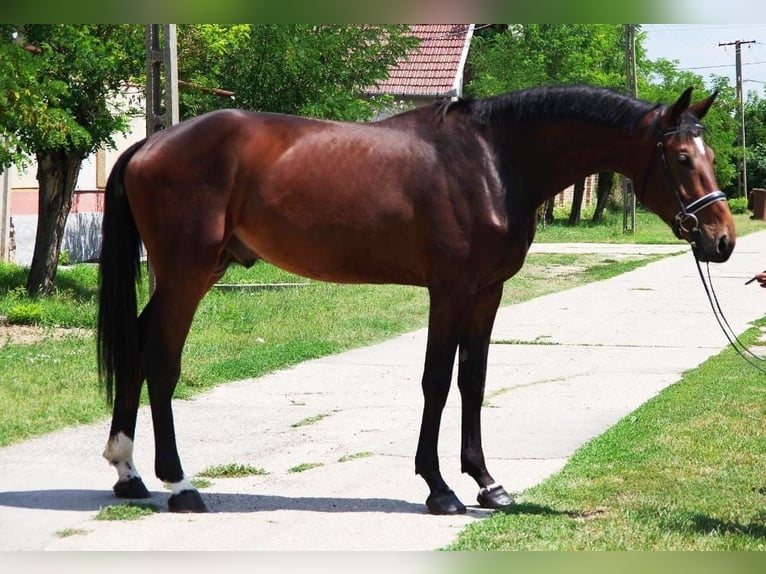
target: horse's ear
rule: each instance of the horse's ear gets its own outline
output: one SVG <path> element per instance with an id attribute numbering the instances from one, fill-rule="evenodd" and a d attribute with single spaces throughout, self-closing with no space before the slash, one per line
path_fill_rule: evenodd
<path id="1" fill-rule="evenodd" d="M 682 113 L 689 108 L 691 101 L 691 96 L 693 88 L 689 86 L 671 107 L 668 112 L 668 125 L 676 125 L 679 121 Z"/>
<path id="2" fill-rule="evenodd" d="M 718 94 L 718 90 L 715 90 L 709 97 L 690 106 L 690 110 L 695 114 L 698 119 L 702 119 L 707 113 L 711 107 L 715 100 Z"/>

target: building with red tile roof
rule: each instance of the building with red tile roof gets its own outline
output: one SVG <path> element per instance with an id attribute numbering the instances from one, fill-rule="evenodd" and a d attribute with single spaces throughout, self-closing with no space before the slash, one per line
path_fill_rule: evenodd
<path id="1" fill-rule="evenodd" d="M 366 91 L 370 96 L 389 94 L 398 100 L 405 100 L 416 106 L 431 102 L 436 98 L 461 96 L 463 91 L 464 70 L 474 29 L 474 24 L 425 24 L 411 26 L 411 33 L 420 39 L 420 44 L 390 70 L 389 77 Z"/>

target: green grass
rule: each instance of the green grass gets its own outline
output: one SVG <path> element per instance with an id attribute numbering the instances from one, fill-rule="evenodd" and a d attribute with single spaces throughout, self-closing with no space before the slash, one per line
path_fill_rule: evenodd
<path id="1" fill-rule="evenodd" d="M 731 347 L 686 375 L 600 436 L 580 448 L 561 471 L 539 485 L 519 494 L 516 507 L 468 527 L 449 550 L 766 550 L 766 430 L 766 376 L 743 362 Z M 761 330 L 753 328 L 740 338 L 751 347 Z"/>
<path id="2" fill-rule="evenodd" d="M 110 521 L 115 521 L 136 520 L 160 511 L 159 507 L 153 504 L 145 503 L 128 502 L 123 504 L 113 505 L 109 505 L 101 508 L 94 518 L 95 520 Z"/>
<path id="3" fill-rule="evenodd" d="M 65 538 L 78 535 L 86 535 L 89 531 L 84 529 L 74 528 L 66 528 L 68 529 L 63 529 L 55 532 L 54 535 L 59 538 Z"/>
<path id="4" fill-rule="evenodd" d="M 323 463 L 314 462 L 316 463 L 303 463 L 292 467 L 288 469 L 288 472 L 293 473 L 298 473 L 307 471 L 316 468 L 324 466 Z"/>
<path id="5" fill-rule="evenodd" d="M 349 455 L 345 455 L 339 458 L 337 462 L 343 463 L 362 458 L 366 458 L 374 456 L 374 453 L 369 451 L 365 451 L 361 452 L 355 453 Z"/>
<path id="6" fill-rule="evenodd" d="M 558 209 L 555 212 L 556 219 L 553 224 L 539 227 L 534 241 L 545 243 L 626 243 L 649 244 L 674 244 L 685 245 L 684 241 L 675 238 L 664 223 L 655 215 L 639 207 L 636 212 L 636 221 L 634 233 L 623 233 L 623 218 L 621 210 L 605 211 L 603 223 L 593 223 L 590 219 L 593 209 L 584 209 L 581 224 L 570 227 L 567 223 L 568 212 Z M 734 215 L 735 222 L 738 235 L 745 235 L 754 231 L 766 229 L 766 221 L 752 219 L 749 212 Z"/>
<path id="7" fill-rule="evenodd" d="M 295 423 L 291 424 L 291 428 L 297 428 L 314 424 L 330 416 L 330 413 L 321 414 L 305 418 Z"/>
<path id="8" fill-rule="evenodd" d="M 210 478 L 239 478 L 249 476 L 263 475 L 268 474 L 264 469 L 254 467 L 250 465 L 235 463 L 226 464 L 209 467 L 198 473 L 196 476 Z"/>

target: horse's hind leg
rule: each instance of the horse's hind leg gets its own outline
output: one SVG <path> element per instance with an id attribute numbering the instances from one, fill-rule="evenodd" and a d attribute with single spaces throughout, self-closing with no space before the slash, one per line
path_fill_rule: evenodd
<path id="1" fill-rule="evenodd" d="M 462 403 L 462 419 L 461 462 L 462 471 L 472 476 L 480 487 L 477 499 L 481 507 L 497 509 L 508 506 L 515 503 L 502 486 L 496 483 L 486 468 L 481 435 L 481 409 L 484 397 L 489 343 L 493 324 L 502 293 L 502 283 L 485 290 L 476 296 L 468 309 L 468 321 L 460 341 L 459 352 L 458 382 Z"/>
<path id="2" fill-rule="evenodd" d="M 133 450 L 135 431 L 140 394 L 143 379 L 139 376 L 139 380 L 134 381 L 130 384 L 116 386 L 113 408 L 113 414 L 109 437 L 103 456 L 114 466 L 118 474 L 118 480 L 113 487 L 114 494 L 119 498 L 128 498 L 132 499 L 147 498 L 151 495 L 146 488 L 139 474 L 133 461 Z"/>
<path id="3" fill-rule="evenodd" d="M 171 401 L 180 373 L 182 350 L 198 305 L 209 285 L 210 275 L 186 268 L 170 281 L 161 283 L 158 277 L 157 288 L 148 307 L 149 312 L 146 317 L 146 334 L 142 351 L 142 367 L 146 377 L 151 409 L 155 443 L 155 475 L 169 486 L 172 493 L 168 503 L 170 510 L 174 512 L 203 512 L 207 510 L 198 492 L 185 477 L 177 449 Z"/>

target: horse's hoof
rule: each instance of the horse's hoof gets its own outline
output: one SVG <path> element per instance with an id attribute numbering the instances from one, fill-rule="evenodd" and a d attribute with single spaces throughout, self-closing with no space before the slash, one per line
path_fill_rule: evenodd
<path id="1" fill-rule="evenodd" d="M 206 506 L 197 490 L 185 490 L 173 495 L 168 500 L 169 511 L 177 513 L 204 513 L 208 511 Z"/>
<path id="2" fill-rule="evenodd" d="M 477 501 L 482 508 L 495 509 L 501 509 L 516 504 L 514 500 L 501 485 L 494 485 L 488 488 L 481 488 L 477 497 Z"/>
<path id="3" fill-rule="evenodd" d="M 466 512 L 466 507 L 460 501 L 452 490 L 447 489 L 432 494 L 426 499 L 426 504 L 430 513 L 436 515 L 449 515 L 462 514 Z"/>
<path id="4" fill-rule="evenodd" d="M 113 492 L 115 496 L 119 498 L 138 499 L 148 498 L 151 496 L 140 477 L 134 477 L 125 481 L 118 481 L 113 487 Z"/>

